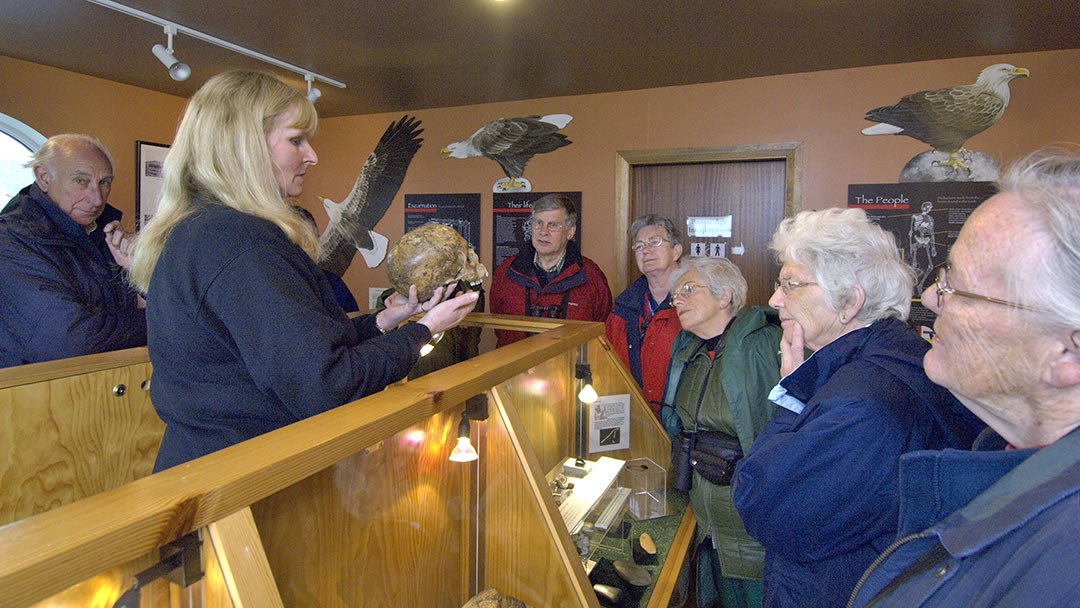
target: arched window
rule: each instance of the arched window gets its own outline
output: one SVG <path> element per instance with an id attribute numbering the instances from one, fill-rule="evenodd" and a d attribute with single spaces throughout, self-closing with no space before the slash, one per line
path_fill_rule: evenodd
<path id="1" fill-rule="evenodd" d="M 45 142 L 46 138 L 29 126 L 7 115 L 0 113 L 0 209 L 18 192 L 34 180 L 32 170 L 23 166 L 41 146 Z"/>

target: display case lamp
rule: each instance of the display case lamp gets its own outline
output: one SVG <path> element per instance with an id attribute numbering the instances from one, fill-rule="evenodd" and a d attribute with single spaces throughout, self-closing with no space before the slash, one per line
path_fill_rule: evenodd
<path id="1" fill-rule="evenodd" d="M 592 385 L 592 375 L 590 365 L 586 363 L 577 363 L 575 369 L 575 377 L 585 383 L 578 395 L 579 400 L 586 404 L 590 404 L 596 402 L 599 396 Z"/>
<path id="2" fill-rule="evenodd" d="M 459 462 L 470 462 L 478 459 L 478 455 L 471 444 L 470 437 L 470 423 L 468 417 L 468 410 L 463 413 L 459 425 L 457 443 L 449 458 L 450 461 Z"/>

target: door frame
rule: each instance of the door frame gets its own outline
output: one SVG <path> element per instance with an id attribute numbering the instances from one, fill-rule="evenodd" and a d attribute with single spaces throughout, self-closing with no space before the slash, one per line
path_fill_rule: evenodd
<path id="1" fill-rule="evenodd" d="M 628 232 L 632 219 L 630 215 L 631 169 L 637 165 L 682 164 L 696 163 L 733 162 L 783 159 L 786 164 L 785 179 L 785 217 L 791 217 L 802 205 L 802 141 L 788 142 L 695 148 L 677 148 L 658 150 L 630 150 L 616 151 L 615 218 L 614 236 L 616 272 L 614 293 L 621 293 L 628 285 L 630 257 L 629 253 L 630 239 Z"/>

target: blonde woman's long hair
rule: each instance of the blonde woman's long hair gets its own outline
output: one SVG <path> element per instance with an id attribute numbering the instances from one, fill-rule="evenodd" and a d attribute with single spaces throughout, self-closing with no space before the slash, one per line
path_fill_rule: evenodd
<path id="1" fill-rule="evenodd" d="M 275 118 L 295 108 L 299 110 L 295 124 L 288 126 L 312 135 L 316 132 L 318 118 L 313 106 L 301 92 L 265 72 L 229 71 L 215 76 L 206 82 L 189 101 L 172 146 L 164 162 L 164 183 L 158 211 L 136 239 L 130 282 L 146 294 L 157 261 L 173 227 L 195 210 L 195 199 L 212 200 L 272 222 L 315 260 L 318 255 L 318 238 L 288 207 L 276 181 L 266 138 Z"/>

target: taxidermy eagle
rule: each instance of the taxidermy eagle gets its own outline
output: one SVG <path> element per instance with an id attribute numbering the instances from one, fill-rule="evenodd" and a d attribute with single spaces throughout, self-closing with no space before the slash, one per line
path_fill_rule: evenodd
<path id="1" fill-rule="evenodd" d="M 325 270 L 341 276 L 349 266 L 358 249 L 370 268 L 379 264 L 385 255 L 387 238 L 371 231 L 385 213 L 393 200 L 404 178 L 407 169 L 423 140 L 418 136 L 423 132 L 418 119 L 406 115 L 389 126 L 364 164 L 348 197 L 341 204 L 325 198 L 321 198 L 329 217 L 329 223 L 320 238 L 320 254 L 317 264 Z"/>
<path id="2" fill-rule="evenodd" d="M 450 144 L 440 152 L 447 158 L 467 158 L 483 156 L 497 161 L 508 178 L 500 188 L 506 191 L 524 186 L 521 180 L 527 162 L 536 154 L 550 152 L 572 143 L 565 135 L 557 132 L 572 120 L 572 116 L 565 114 L 553 114 L 544 116 L 530 116 L 514 118 L 500 118 L 490 122 L 478 130 L 466 140 Z"/>
<path id="3" fill-rule="evenodd" d="M 969 153 L 962 145 L 971 137 L 987 129 L 1000 119 L 1010 100 L 1008 82 L 1015 78 L 1029 76 L 1029 70 L 1006 64 L 994 64 L 982 70 L 975 83 L 919 92 L 905 96 L 895 105 L 876 108 L 866 113 L 866 119 L 880 124 L 861 130 L 866 135 L 891 134 L 903 134 L 927 143 L 936 150 L 949 154 L 949 160 L 942 163 L 957 168 L 969 169 L 962 157 Z"/>

